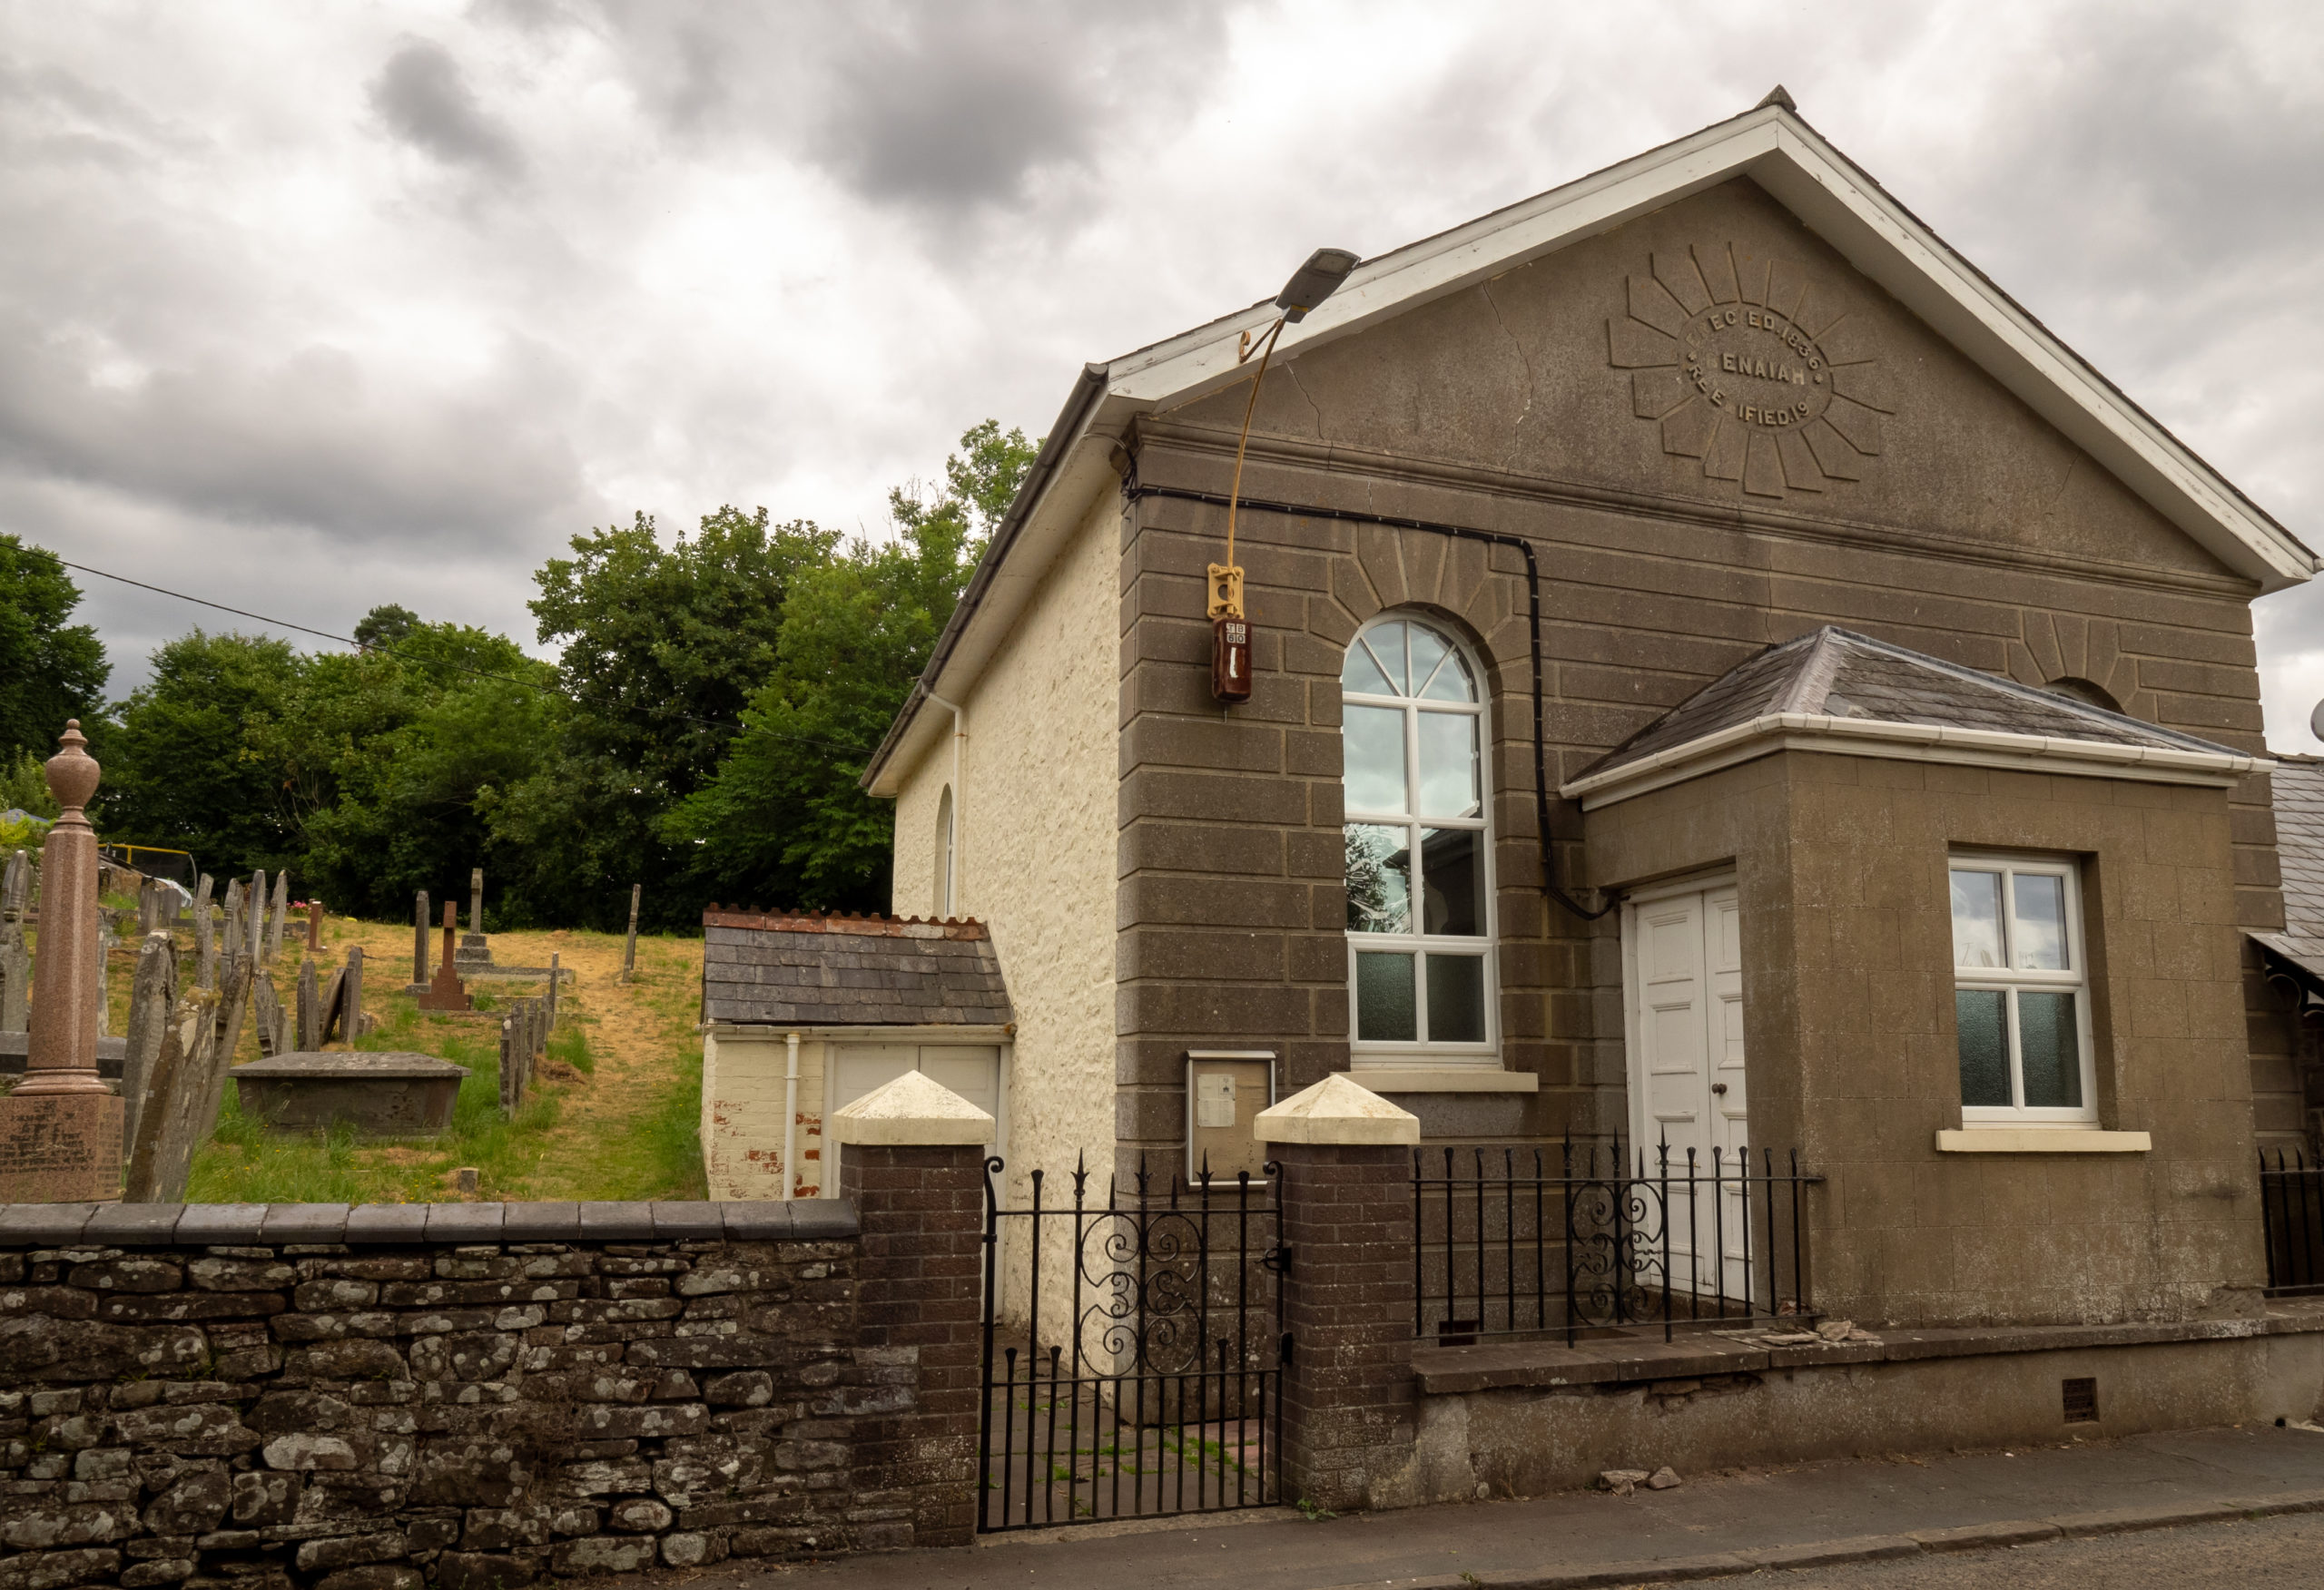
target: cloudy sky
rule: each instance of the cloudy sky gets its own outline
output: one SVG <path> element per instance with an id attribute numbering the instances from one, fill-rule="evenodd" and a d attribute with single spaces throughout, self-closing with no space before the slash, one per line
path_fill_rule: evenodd
<path id="1" fill-rule="evenodd" d="M 341 633 L 379 601 L 530 637 L 528 573 L 575 533 L 646 510 L 668 531 L 727 501 L 877 533 L 890 485 L 934 473 L 957 434 L 986 415 L 1039 432 L 1078 368 L 1266 294 L 1318 242 L 1376 253 L 1747 108 L 1781 80 L 1816 125 L 2307 542 L 2324 547 L 2324 465 L 2312 440 L 2324 391 L 2324 16 L 2290 4 L 1685 4 L 1108 3 L 738 5 L 673 0 L 476 0 L 471 4 L 0 3 L 0 525 L 77 561 Z M 2324 691 L 2324 590 L 2263 602 L 2260 638 L 2272 741 L 2311 751 L 2306 712 Z M 213 614 L 95 579 L 82 581 L 125 692 L 153 644 Z"/>

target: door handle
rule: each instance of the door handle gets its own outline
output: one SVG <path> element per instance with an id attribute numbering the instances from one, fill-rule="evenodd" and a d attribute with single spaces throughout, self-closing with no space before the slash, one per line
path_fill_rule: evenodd
<path id="1" fill-rule="evenodd" d="M 1711 1091 L 1714 1095 L 1723 1096 L 1728 1091 L 1728 1085 L 1722 1082 L 1711 1084 Z"/>

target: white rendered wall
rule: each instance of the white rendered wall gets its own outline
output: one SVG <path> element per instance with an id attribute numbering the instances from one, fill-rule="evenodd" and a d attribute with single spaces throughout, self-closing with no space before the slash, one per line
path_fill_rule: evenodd
<path id="1" fill-rule="evenodd" d="M 787 1055 L 783 1035 L 776 1029 L 771 1036 L 705 1034 L 701 1132 L 709 1199 L 720 1201 L 815 1196 L 820 1189 L 822 1107 L 824 1095 L 824 1045 L 817 1040 L 803 1040 L 800 1046 L 797 1143 L 800 1176 L 786 1194 L 783 1164 Z"/>
<path id="2" fill-rule="evenodd" d="M 1092 1167 L 1091 1199 L 1102 1202 L 1115 1141 L 1115 942 L 1118 795 L 1119 500 L 1105 492 L 1058 558 L 1002 650 L 970 694 L 959 812 L 958 913 L 989 924 L 1018 1022 L 1009 1095 L 1008 1202 L 1020 1207 L 1029 1195 L 1028 1172 L 1046 1170 L 1045 1204 L 1070 1199 L 1070 1171 L 1082 1153 Z M 897 803 L 892 908 L 901 916 L 931 910 L 939 796 L 952 776 L 952 739 L 943 733 L 903 780 Z M 1020 1242 L 1009 1257 L 1020 1269 L 1027 1253 Z"/>

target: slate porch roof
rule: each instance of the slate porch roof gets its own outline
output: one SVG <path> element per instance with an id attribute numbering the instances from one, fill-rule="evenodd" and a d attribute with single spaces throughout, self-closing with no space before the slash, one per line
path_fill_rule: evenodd
<path id="1" fill-rule="evenodd" d="M 1827 626 L 1752 656 L 1587 768 L 1573 781 L 1594 778 L 1726 731 L 1780 714 L 1914 724 L 2221 756 L 2239 755 L 2225 747 L 2067 697 L 1950 662 L 1837 627 Z"/>
<path id="2" fill-rule="evenodd" d="M 2280 932 L 2252 932 L 2250 937 L 2309 974 L 2318 987 L 2324 988 L 2324 758 L 2278 755 L 2272 784 L 2285 925 Z"/>
<path id="3" fill-rule="evenodd" d="M 1006 1026 L 1015 1019 L 989 932 L 981 922 L 726 910 L 706 909 L 703 1018 L 707 1023 L 793 1026 Z"/>

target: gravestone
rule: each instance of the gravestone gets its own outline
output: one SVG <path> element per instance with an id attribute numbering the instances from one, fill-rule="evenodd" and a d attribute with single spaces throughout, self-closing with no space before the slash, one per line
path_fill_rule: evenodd
<path id="1" fill-rule="evenodd" d="M 31 961 L 24 922 L 31 899 L 32 870 L 27 854 L 20 849 L 13 853 L 0 879 L 0 1031 L 25 1032 L 29 1012 Z"/>
<path id="2" fill-rule="evenodd" d="M 247 920 L 244 950 L 254 966 L 262 962 L 268 914 L 268 896 L 266 874 L 260 869 L 255 871 L 245 899 Z"/>
<path id="3" fill-rule="evenodd" d="M 256 973 L 253 986 L 253 1012 L 258 1045 L 261 1057 L 287 1052 L 292 1047 L 287 1030 L 287 1019 L 273 983 L 271 972 L 261 968 Z"/>
<path id="4" fill-rule="evenodd" d="M 457 967 L 465 974 L 491 969 L 493 964 L 491 953 L 482 923 L 482 910 L 484 891 L 483 870 L 478 868 L 472 869 L 469 924 L 468 930 L 460 940 L 456 959 Z"/>
<path id="5" fill-rule="evenodd" d="M 363 1011 L 362 992 L 364 953 L 359 945 L 349 948 L 342 979 L 340 1015 L 342 1035 L 350 1045 L 366 1032 L 370 1025 Z"/>
<path id="6" fill-rule="evenodd" d="M 208 1085 L 197 1115 L 201 1134 L 193 1140 L 196 1144 L 209 1135 L 222 1104 L 225 1076 L 237 1051 L 241 1027 L 251 1003 L 254 968 L 248 961 L 241 961 L 227 973 L 220 997 L 215 1045 L 207 1071 Z"/>
<path id="7" fill-rule="evenodd" d="M 429 898 L 427 889 L 416 890 L 412 974 L 408 991 L 416 994 L 426 992 L 428 977 Z"/>
<path id="8" fill-rule="evenodd" d="M 176 950 L 174 941 L 167 931 L 154 930 L 143 937 L 131 995 L 120 1092 L 124 1106 L 124 1144 L 134 1143 L 140 1116 L 146 1103 L 153 1071 L 176 996 Z"/>
<path id="9" fill-rule="evenodd" d="M 101 1038 L 110 1035 L 110 1012 L 108 976 L 111 954 L 117 940 L 110 913 L 101 909 L 97 914 L 95 955 L 96 985 L 93 994 L 97 1034 Z"/>
<path id="10" fill-rule="evenodd" d="M 264 949 L 264 958 L 270 963 L 279 956 L 287 928 L 287 919 L 290 904 L 287 872 L 279 872 L 276 878 L 268 936 Z"/>
<path id="11" fill-rule="evenodd" d="M 196 952 L 196 986 L 213 990 L 217 986 L 217 966 L 212 912 L 213 881 L 209 874 L 202 874 L 199 878 L 193 904 L 193 920 Z"/>
<path id="12" fill-rule="evenodd" d="M 547 996 L 548 1024 L 553 1027 L 556 1019 L 561 980 L 560 954 L 553 952 L 550 960 L 550 974 Z"/>
<path id="13" fill-rule="evenodd" d="M 313 1051 L 322 1046 L 322 1016 L 317 975 L 317 963 L 311 958 L 305 958 L 300 964 L 296 989 L 297 1016 L 296 1047 L 302 1051 Z"/>
<path id="14" fill-rule="evenodd" d="M 443 908 L 441 961 L 427 990 L 417 1002 L 419 1009 L 430 1011 L 467 1011 L 473 1008 L 472 1000 L 456 970 L 457 906 L 448 900 Z"/>
<path id="15" fill-rule="evenodd" d="M 439 1133 L 450 1125 L 461 1080 L 469 1075 L 468 1068 L 418 1053 L 299 1052 L 248 1063 L 231 1070 L 243 1114 L 264 1121 L 270 1128 L 315 1131 L 344 1121 L 360 1135 L 399 1137 Z"/>
<path id="16" fill-rule="evenodd" d="M 145 1089 L 146 1098 L 131 1147 L 123 1202 L 136 1203 L 182 1202 L 194 1150 L 211 1132 L 215 1112 L 204 1118 L 201 1112 L 210 1094 L 210 1072 L 225 1065 L 215 1047 L 217 991 L 195 986 L 182 995 L 167 1021 Z"/>
<path id="17" fill-rule="evenodd" d="M 642 897 L 642 883 L 634 883 L 630 900 L 622 977 L 624 984 L 635 981 L 635 951 L 638 917 Z"/>
<path id="18" fill-rule="evenodd" d="M 63 810 L 44 839 L 41 875 L 44 945 L 34 967 L 25 1079 L 0 1101 L 0 1202 L 39 1202 L 113 1200 L 120 1187 L 123 1105 L 98 1075 L 96 1006 L 103 969 L 94 959 L 97 933 L 99 859 L 96 837 L 83 810 L 100 786 L 101 768 L 84 752 L 85 741 L 73 720 L 61 738 L 63 749 L 44 765 L 47 786 Z"/>

